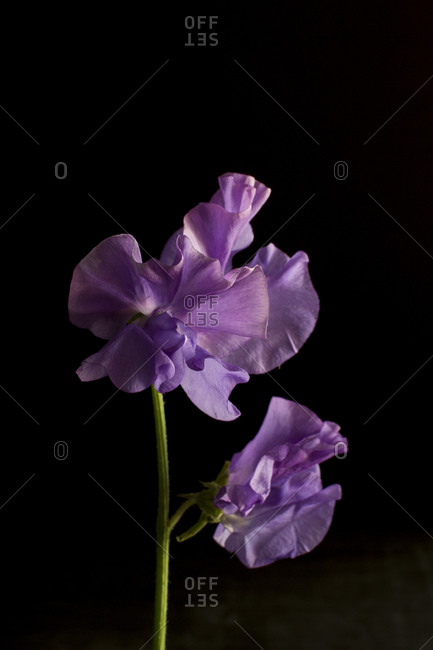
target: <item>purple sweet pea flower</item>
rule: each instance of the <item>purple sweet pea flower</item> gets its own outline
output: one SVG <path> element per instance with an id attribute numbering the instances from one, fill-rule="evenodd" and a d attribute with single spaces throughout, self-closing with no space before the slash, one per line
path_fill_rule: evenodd
<path id="1" fill-rule="evenodd" d="M 281 398 L 273 397 L 262 425 L 257 435 L 241 452 L 235 454 L 230 462 L 228 483 L 217 495 L 213 503 L 225 512 L 213 535 L 216 542 L 237 556 L 248 567 L 253 568 L 267 565 L 279 559 L 298 556 L 310 551 L 321 542 L 330 526 L 336 500 L 341 499 L 341 486 L 333 485 L 323 489 L 321 480 L 319 463 L 347 449 L 347 441 L 339 432 L 339 426 L 331 422 L 323 422 L 310 410 L 294 402 Z"/>
<path id="2" fill-rule="evenodd" d="M 273 369 L 295 354 L 313 330 L 318 316 L 318 299 L 308 274 L 306 253 L 298 252 L 291 258 L 271 244 L 260 250 L 248 266 L 232 270 L 232 256 L 250 244 L 253 238 L 250 221 L 268 198 L 271 191 L 249 175 L 225 174 L 219 178 L 220 188 L 208 203 L 201 203 L 185 216 L 183 229 L 178 230 L 168 241 L 159 260 L 142 261 L 138 243 L 131 235 L 118 235 L 102 241 L 75 268 L 70 288 L 69 309 L 71 322 L 109 341 L 100 351 L 85 360 L 77 372 L 82 381 L 94 380 L 108 375 L 116 387 L 127 392 L 139 392 L 153 384 L 162 394 L 181 385 L 191 399 L 201 410 L 217 419 L 232 420 L 240 414 L 228 398 L 235 385 L 248 381 L 250 373 L 261 373 Z"/>

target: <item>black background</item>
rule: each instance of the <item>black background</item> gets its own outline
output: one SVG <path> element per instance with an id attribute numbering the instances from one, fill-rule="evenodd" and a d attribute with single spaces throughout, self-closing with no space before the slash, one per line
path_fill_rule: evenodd
<path id="1" fill-rule="evenodd" d="M 68 323 L 67 300 L 72 268 L 103 238 L 128 230 L 155 257 L 188 210 L 217 190 L 217 176 L 229 170 L 250 174 L 273 189 L 270 199 L 254 220 L 254 251 L 270 239 L 291 256 L 299 249 L 309 253 L 311 277 L 322 302 L 316 330 L 297 356 L 268 376 L 255 376 L 231 394 L 243 416 L 230 424 L 215 422 L 197 410 L 179 388 L 166 396 L 173 500 L 178 492 L 195 490 L 198 480 L 212 480 L 222 463 L 256 434 L 272 395 L 291 396 L 324 418 L 338 422 L 351 445 L 345 461 L 332 460 L 323 469 L 324 481 L 342 483 L 343 492 L 329 536 L 311 556 L 249 572 L 212 541 L 211 530 L 173 550 L 171 647 L 254 647 L 253 641 L 233 623 L 234 618 L 264 647 L 320 647 L 421 647 L 433 633 L 429 619 L 432 603 L 432 536 L 430 436 L 432 228 L 432 16 L 428 3 L 349 4 L 326 2 L 176 8 L 139 13 L 126 7 L 93 14 L 78 9 L 5 17 L 2 28 L 2 84 L 0 120 L 3 162 L 0 237 L 3 316 L 2 320 L 0 502 L 4 619 L 0 629 L 5 648 L 139 647 L 150 637 L 155 544 L 140 526 L 153 534 L 156 505 L 154 436 L 150 391 L 132 396 L 116 391 L 107 379 L 83 385 L 74 374 L 81 361 L 101 347 L 98 339 Z M 185 609 L 185 576 L 218 575 L 219 608 Z M 217 27 L 186 30 L 185 17 L 218 16 Z M 218 46 L 198 46 L 199 33 L 217 32 Z M 68 442 L 68 459 L 56 460 L 53 447 L 58 440 Z M 347 179 L 334 178 L 335 162 L 347 162 Z M 54 167 L 60 160 L 67 164 L 67 178 L 57 179 Z"/>

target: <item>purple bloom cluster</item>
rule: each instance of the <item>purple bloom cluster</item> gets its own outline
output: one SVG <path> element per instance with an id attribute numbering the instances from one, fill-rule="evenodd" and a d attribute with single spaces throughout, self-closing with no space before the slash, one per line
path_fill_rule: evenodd
<path id="1" fill-rule="evenodd" d="M 318 316 L 319 302 L 308 273 L 308 259 L 306 253 L 298 252 L 291 258 L 272 244 L 262 247 L 248 265 L 237 269 L 232 268 L 232 257 L 252 243 L 253 233 L 250 222 L 269 197 L 270 190 L 250 176 L 239 174 L 225 174 L 219 178 L 219 189 L 207 203 L 201 203 L 184 216 L 183 225 L 168 241 L 159 260 L 153 258 L 143 263 L 137 241 L 131 235 L 119 235 L 103 240 L 75 268 L 70 288 L 69 309 L 71 322 L 108 341 L 98 352 L 84 360 L 77 372 L 83 382 L 108 376 L 117 388 L 130 393 L 141 391 L 153 384 L 162 394 L 181 385 L 191 400 L 203 411 L 216 419 L 233 420 L 240 412 L 228 399 L 235 385 L 248 381 L 249 373 L 258 374 L 272 370 L 294 355 L 312 332 Z"/>
<path id="2" fill-rule="evenodd" d="M 70 288 L 69 311 L 72 323 L 107 341 L 100 350 L 83 361 L 77 372 L 83 382 L 108 376 L 117 388 L 134 394 L 153 385 L 162 394 L 181 385 L 194 404 L 215 419 L 233 420 L 240 412 L 228 399 L 235 385 L 247 382 L 250 374 L 262 374 L 277 367 L 296 353 L 314 329 L 320 305 L 308 273 L 308 255 L 299 251 L 291 258 L 272 244 L 262 247 L 246 265 L 233 269 L 233 256 L 251 244 L 254 237 L 250 222 L 271 194 L 269 189 L 249 175 L 225 174 L 219 178 L 219 189 L 207 203 L 201 203 L 185 215 L 182 227 L 169 238 L 159 259 L 142 260 L 138 242 L 130 235 L 119 235 L 103 240 L 75 267 Z M 200 505 L 204 522 L 219 521 L 213 538 L 248 567 L 261 567 L 278 559 L 306 554 L 321 542 L 330 525 L 336 501 L 342 497 L 339 484 L 322 488 L 320 463 L 348 447 L 336 423 L 321 420 L 309 409 L 286 399 L 273 397 L 258 435 L 230 460 L 226 486 L 226 474 L 207 486 Z"/>
<path id="3" fill-rule="evenodd" d="M 321 542 L 331 523 L 336 500 L 341 499 L 341 486 L 332 485 L 323 489 L 320 474 L 319 464 L 334 455 L 341 455 L 347 448 L 347 441 L 339 432 L 339 426 L 332 422 L 323 422 L 310 410 L 294 402 L 278 397 L 273 397 L 262 425 L 257 435 L 241 452 L 235 454 L 230 462 L 228 483 L 217 495 L 213 503 L 224 512 L 213 538 L 250 568 L 263 566 L 283 558 L 299 556 L 310 551 Z"/>

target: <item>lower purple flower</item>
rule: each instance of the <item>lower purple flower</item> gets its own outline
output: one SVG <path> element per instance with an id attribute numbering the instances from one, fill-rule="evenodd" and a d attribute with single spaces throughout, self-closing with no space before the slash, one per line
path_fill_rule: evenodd
<path id="1" fill-rule="evenodd" d="M 250 568 L 264 566 L 279 559 L 292 558 L 309 552 L 322 541 L 330 526 L 336 501 L 341 498 L 341 487 L 335 484 L 323 489 L 319 463 L 347 449 L 347 440 L 339 432 L 339 426 L 334 423 L 320 420 L 312 411 L 294 402 L 281 398 L 273 397 L 262 425 L 256 437 L 240 452 L 235 454 L 230 462 L 228 483 L 217 495 L 213 503 L 224 512 L 214 534 L 215 541 L 240 559 L 243 564 Z"/>

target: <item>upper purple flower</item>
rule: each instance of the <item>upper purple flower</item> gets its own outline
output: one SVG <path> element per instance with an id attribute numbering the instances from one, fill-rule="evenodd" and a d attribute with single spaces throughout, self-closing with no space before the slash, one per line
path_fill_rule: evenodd
<path id="1" fill-rule="evenodd" d="M 263 566 L 282 558 L 295 557 L 310 551 L 322 541 L 331 523 L 336 500 L 341 499 L 341 488 L 338 484 L 322 489 L 319 464 L 334 455 L 340 455 L 347 450 L 347 441 L 339 432 L 339 426 L 331 422 L 323 422 L 310 410 L 294 402 L 281 398 L 273 397 L 262 425 L 257 435 L 241 452 L 235 454 L 230 462 L 228 484 L 219 491 L 214 504 L 225 512 L 214 534 L 215 540 L 251 568 Z"/>
<path id="2" fill-rule="evenodd" d="M 250 176 L 238 174 L 225 174 L 219 178 L 220 188 L 208 203 L 201 203 L 185 216 L 183 229 L 178 230 L 167 242 L 160 258 L 142 262 L 139 245 L 131 235 L 117 235 L 101 241 L 75 268 L 70 288 L 69 309 L 71 322 L 109 341 L 100 351 L 84 360 L 77 372 L 81 380 L 89 381 L 108 375 L 118 389 L 137 393 L 153 384 L 162 394 L 181 385 L 191 399 L 201 410 L 217 419 L 233 420 L 240 412 L 228 399 L 234 385 L 248 381 L 250 373 L 264 373 L 278 366 L 296 353 L 314 329 L 319 309 L 318 298 L 309 278 L 307 254 L 299 251 L 291 258 L 271 244 L 259 250 L 248 266 L 232 269 L 232 256 L 252 243 L 253 234 L 250 221 L 269 197 L 270 190 Z"/>

